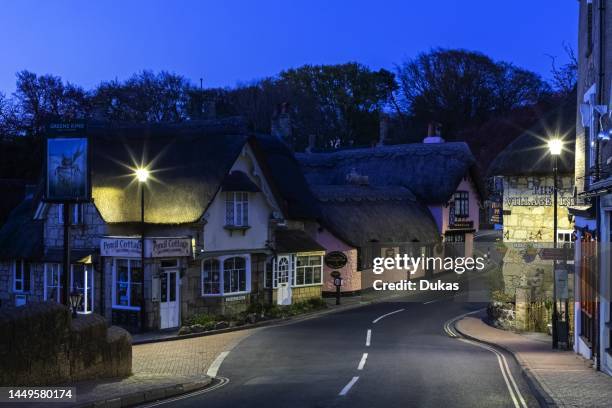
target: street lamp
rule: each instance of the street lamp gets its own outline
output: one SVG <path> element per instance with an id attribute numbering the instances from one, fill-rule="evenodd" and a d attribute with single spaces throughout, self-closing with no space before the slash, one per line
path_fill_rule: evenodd
<path id="1" fill-rule="evenodd" d="M 82 298 L 83 295 L 79 292 L 75 290 L 74 290 L 70 293 L 69 298 L 69 300 L 72 311 L 72 317 L 75 318 L 77 317 L 77 310 L 80 305 Z"/>
<path id="2" fill-rule="evenodd" d="M 558 242 L 557 232 L 558 228 L 557 212 L 558 190 L 557 182 L 558 166 L 557 168 L 558 158 L 561 155 L 563 144 L 560 139 L 552 139 L 548 141 L 548 147 L 553 160 L 553 243 L 554 252 L 553 263 L 553 304 L 552 327 L 552 334 L 553 348 L 557 349 L 559 344 L 558 321 L 557 298 L 557 279 L 556 275 L 557 257 L 556 251 Z"/>
<path id="3" fill-rule="evenodd" d="M 145 199 L 144 197 L 145 191 L 144 187 L 149 177 L 149 171 L 145 168 L 141 167 L 136 169 L 135 174 L 140 186 L 141 210 L 141 310 L 141 330 L 144 331 L 146 323 L 145 302 L 145 273 L 144 269 L 145 251 Z"/>

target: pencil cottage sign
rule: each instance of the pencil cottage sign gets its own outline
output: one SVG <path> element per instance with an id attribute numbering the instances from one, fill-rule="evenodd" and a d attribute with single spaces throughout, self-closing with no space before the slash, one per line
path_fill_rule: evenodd
<path id="1" fill-rule="evenodd" d="M 165 258 L 191 256 L 191 238 L 149 238 L 145 240 L 145 256 L 153 258 Z M 100 245 L 100 252 L 101 256 L 110 257 L 132 257 L 136 258 L 141 256 L 141 240 L 137 237 L 109 237 L 101 240 Z"/>

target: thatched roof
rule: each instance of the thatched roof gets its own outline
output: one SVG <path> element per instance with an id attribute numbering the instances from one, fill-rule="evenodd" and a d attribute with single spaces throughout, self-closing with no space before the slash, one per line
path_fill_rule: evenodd
<path id="1" fill-rule="evenodd" d="M 312 219 L 318 216 L 316 204 L 293 153 L 277 138 L 259 135 L 249 135 L 243 121 L 238 119 L 225 119 L 172 125 L 124 126 L 89 126 L 88 130 L 93 140 L 92 193 L 96 205 L 105 221 L 111 223 L 139 222 L 140 218 L 139 186 L 131 170 L 142 162 L 150 164 L 152 178 L 147 182 L 145 197 L 145 222 L 157 224 L 177 224 L 194 222 L 199 219 L 218 190 L 239 187 L 245 191 L 259 191 L 246 174 L 238 172 L 227 174 L 246 143 L 250 144 L 284 212 L 291 218 Z M 144 150 L 146 157 L 141 159 Z"/>
<path id="2" fill-rule="evenodd" d="M 255 141 L 255 149 L 261 151 L 266 160 L 262 165 L 267 171 L 272 183 L 278 190 L 285 202 L 289 218 L 296 219 L 316 219 L 320 217 L 320 212 L 317 206 L 317 202 L 312 193 L 298 161 L 286 145 L 276 137 L 265 135 L 257 135 Z"/>
<path id="3" fill-rule="evenodd" d="M 34 201 L 31 197 L 20 203 L 10 214 L 5 223 L 0 230 L 0 259 L 8 260 L 21 259 L 31 260 L 40 259 L 43 253 L 43 225 L 42 221 L 37 221 L 33 219 L 34 207 Z"/>
<path id="4" fill-rule="evenodd" d="M 462 142 L 448 142 L 427 144 L 421 143 L 381 146 L 369 148 L 358 148 L 319 153 L 302 153 L 297 155 L 310 185 L 347 185 L 347 175 L 352 173 L 361 176 L 367 176 L 369 184 L 375 186 L 402 186 L 412 191 L 421 202 L 428 204 L 442 204 L 447 202 L 463 178 L 475 169 L 475 160 L 467 144 Z"/>
<path id="5" fill-rule="evenodd" d="M 552 174 L 552 165 L 547 143 L 552 138 L 561 138 L 564 143 L 563 151 L 558 161 L 558 169 L 560 174 L 574 174 L 574 155 L 576 131 L 576 100 L 566 103 L 542 116 L 538 122 L 528 130 L 524 132 L 505 148 L 494 160 L 488 170 L 488 175 L 493 176 L 539 175 Z"/>
<path id="6" fill-rule="evenodd" d="M 168 125 L 111 126 L 89 126 L 88 131 L 93 141 L 92 158 L 92 194 L 95 204 L 104 220 L 109 223 L 139 222 L 140 218 L 139 186 L 134 176 L 133 168 L 147 162 L 152 175 L 145 188 L 145 222 L 157 224 L 176 224 L 194 222 L 200 218 L 247 141 L 246 130 L 240 121 L 207 121 L 199 123 Z"/>
<path id="7" fill-rule="evenodd" d="M 436 224 L 428 208 L 417 200 L 409 190 L 399 187 L 345 186 L 313 186 L 313 190 L 319 200 L 319 204 L 323 213 L 323 223 L 336 235 L 348 244 L 358 247 L 370 245 L 374 242 L 387 243 L 433 243 L 439 241 L 439 232 Z"/>

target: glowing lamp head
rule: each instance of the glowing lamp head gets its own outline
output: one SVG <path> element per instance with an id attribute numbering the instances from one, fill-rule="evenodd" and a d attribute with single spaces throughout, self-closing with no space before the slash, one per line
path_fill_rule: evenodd
<path id="1" fill-rule="evenodd" d="M 549 151 L 550 150 L 550 155 L 560 155 L 562 150 L 563 145 L 561 140 L 557 139 L 553 139 L 548 142 Z"/>
<path id="2" fill-rule="evenodd" d="M 149 172 L 147 169 L 143 168 L 138 168 L 135 173 L 136 177 L 137 178 L 139 182 L 146 182 L 149 176 Z"/>

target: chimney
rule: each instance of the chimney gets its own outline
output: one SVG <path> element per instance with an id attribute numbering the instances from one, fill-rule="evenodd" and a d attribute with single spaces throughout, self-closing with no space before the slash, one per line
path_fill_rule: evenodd
<path id="1" fill-rule="evenodd" d="M 445 141 L 440 135 L 441 131 L 440 133 L 441 125 L 438 123 L 434 122 L 430 122 L 428 126 L 428 131 L 427 136 L 428 137 L 424 138 L 423 143 L 444 143 Z"/>
<path id="2" fill-rule="evenodd" d="M 316 135 L 314 134 L 310 134 L 308 137 L 308 145 L 305 151 L 307 153 L 312 153 L 314 150 L 316 146 Z"/>
<path id="3" fill-rule="evenodd" d="M 379 127 L 379 141 L 377 145 L 378 146 L 383 146 L 385 145 L 387 140 L 388 134 L 389 121 L 387 116 L 383 113 L 382 112 L 380 116 Z"/>
<path id="4" fill-rule="evenodd" d="M 278 106 L 272 118 L 271 128 L 271 132 L 272 136 L 276 137 L 285 143 L 290 147 L 293 148 L 292 131 L 291 121 L 289 113 L 289 104 L 286 102 L 284 102 Z"/>

